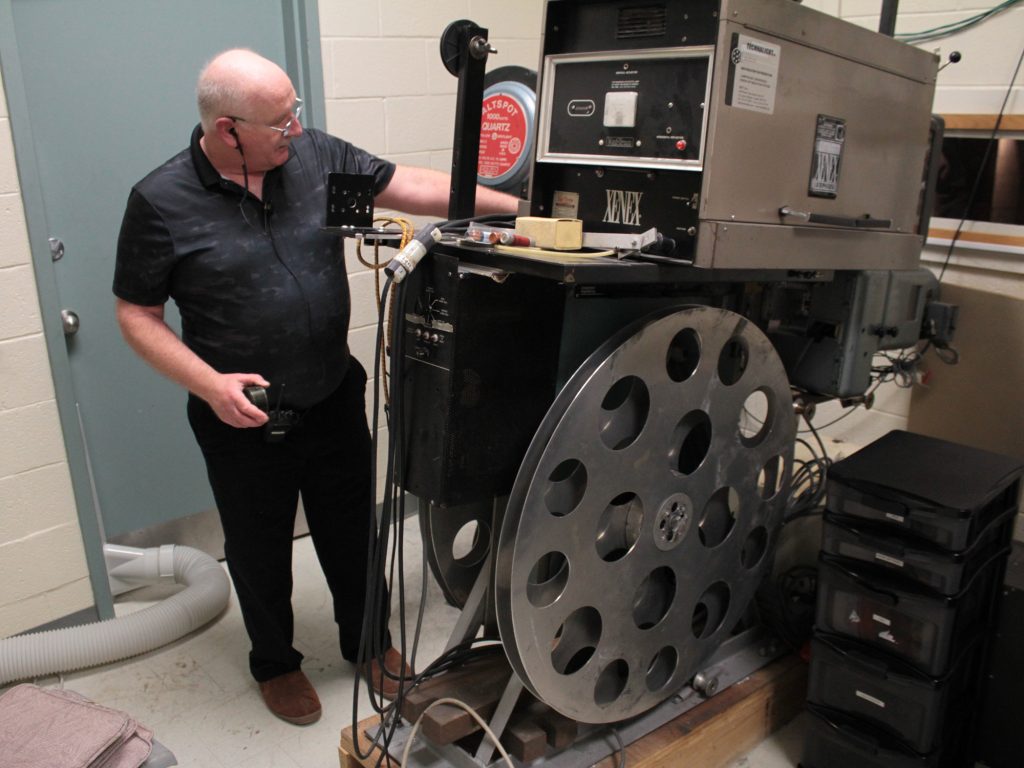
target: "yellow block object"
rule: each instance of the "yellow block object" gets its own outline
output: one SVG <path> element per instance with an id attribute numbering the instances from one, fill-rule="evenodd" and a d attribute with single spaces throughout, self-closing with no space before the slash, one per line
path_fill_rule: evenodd
<path id="1" fill-rule="evenodd" d="M 533 217 L 517 217 L 515 225 L 515 233 L 532 238 L 536 247 L 560 250 L 581 250 L 583 235 L 581 219 Z"/>

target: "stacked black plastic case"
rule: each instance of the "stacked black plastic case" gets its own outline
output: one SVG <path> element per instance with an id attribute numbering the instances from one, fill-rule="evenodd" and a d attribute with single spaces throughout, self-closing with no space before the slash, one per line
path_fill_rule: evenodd
<path id="1" fill-rule="evenodd" d="M 950 768 L 971 765 L 976 716 L 987 664 L 995 610 L 1009 552 L 1023 465 L 1009 457 L 907 432 L 894 431 L 830 468 L 819 577 L 815 635 L 812 641 L 808 707 L 812 715 L 804 747 L 802 768 Z"/>

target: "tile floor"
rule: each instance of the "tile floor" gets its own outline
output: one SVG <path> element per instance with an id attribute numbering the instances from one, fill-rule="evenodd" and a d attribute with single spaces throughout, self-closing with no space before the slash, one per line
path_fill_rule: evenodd
<path id="1" fill-rule="evenodd" d="M 338 768 L 339 732 L 353 721 L 353 667 L 339 657 L 328 595 L 308 537 L 295 541 L 295 579 L 296 647 L 306 656 L 303 667 L 320 694 L 324 713 L 319 723 L 304 727 L 292 726 L 272 716 L 265 708 L 247 671 L 247 641 L 234 597 L 226 611 L 207 627 L 163 648 L 125 662 L 35 681 L 43 687 L 65 686 L 103 705 L 124 710 L 155 731 L 155 737 L 173 752 L 180 766 L 203 768 Z M 780 768 L 797 765 L 802 735 L 802 717 L 798 719 L 735 763 L 732 768 Z M 458 613 L 444 602 L 434 581 L 428 582 L 425 627 L 419 654 L 422 665 L 434 658 L 444 646 Z M 420 547 L 418 525 L 406 526 L 406 569 L 416 577 L 407 580 L 408 615 L 414 619 L 419 600 Z M 153 586 L 120 597 L 117 608 L 119 614 L 136 610 L 161 598 L 176 587 Z M 373 714 L 364 693 L 358 712 L 359 720 Z M 684 755 L 680 755 L 680 767 L 702 768 L 688 765 Z"/>

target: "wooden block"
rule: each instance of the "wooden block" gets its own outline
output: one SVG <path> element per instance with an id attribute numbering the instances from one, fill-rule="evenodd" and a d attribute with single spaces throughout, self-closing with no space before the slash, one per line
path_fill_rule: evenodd
<path id="1" fill-rule="evenodd" d="M 548 744 L 555 750 L 561 750 L 571 745 L 576 739 L 578 732 L 578 723 L 555 711 L 543 703 L 533 700 L 526 709 L 529 717 L 534 722 L 545 732 Z"/>
<path id="2" fill-rule="evenodd" d="M 429 710 L 421 720 L 421 731 L 424 737 L 433 743 L 439 745 L 450 744 L 480 730 L 478 723 L 467 711 L 455 705 L 441 704 Z M 466 702 L 485 722 L 492 716 L 498 704 L 496 696 L 493 701 L 485 702 L 476 701 L 472 703 Z"/>
<path id="3" fill-rule="evenodd" d="M 517 217 L 515 225 L 515 233 L 532 238 L 536 247 L 559 250 L 579 250 L 582 246 L 582 221 L 578 219 L 535 217 Z"/>
<path id="4" fill-rule="evenodd" d="M 463 702 L 486 721 L 493 714 L 511 676 L 511 670 L 503 654 L 491 654 L 483 658 L 427 681 L 411 693 L 403 703 L 402 716 L 406 721 L 414 723 L 423 715 L 421 727 L 424 737 L 436 744 L 449 744 L 479 730 L 479 726 L 470 713 L 458 706 L 445 704 L 428 710 L 431 704 L 441 698 L 452 698 Z"/>
<path id="5" fill-rule="evenodd" d="M 725 690 L 627 747 L 626 754 L 627 764 L 633 768 L 677 768 L 682 764 L 703 768 L 722 768 L 754 747 L 801 711 L 805 703 L 807 672 L 805 664 L 794 656 L 779 660 Z M 545 706 L 535 702 L 526 707 L 521 716 L 547 733 L 548 740 L 552 740 L 552 728 L 559 732 L 553 738 L 563 739 L 567 727 L 562 716 L 552 712 L 539 712 Z M 376 765 L 379 751 L 365 761 L 356 759 L 353 741 L 353 727 L 343 729 L 339 750 L 340 768 L 365 768 Z M 598 762 L 595 768 L 612 768 L 618 764 L 618 754 Z M 371 717 L 358 724 L 359 734 L 376 725 L 377 717 Z M 364 751 L 368 745 L 364 736 L 359 742 Z"/>
<path id="6" fill-rule="evenodd" d="M 512 756 L 523 762 L 529 763 L 545 755 L 547 745 L 547 734 L 540 726 L 526 715 L 513 716 L 501 738 L 502 743 Z"/>
<path id="7" fill-rule="evenodd" d="M 807 666 L 794 655 L 782 659 L 756 672 L 627 747 L 626 752 L 627 763 L 634 768 L 679 768 L 681 755 L 685 755 L 685 764 L 704 768 L 722 768 L 749 751 L 801 711 L 806 700 Z M 613 755 L 597 764 L 598 768 L 610 768 L 617 765 L 617 756 Z"/>
<path id="8" fill-rule="evenodd" d="M 365 762 L 360 760 L 355 744 L 355 735 L 359 735 L 359 750 L 364 752 L 371 746 L 364 734 L 367 730 L 376 728 L 380 721 L 379 716 L 373 715 L 361 721 L 354 726 L 348 726 L 342 730 L 339 747 L 339 760 L 340 768 L 363 768 L 369 766 L 376 765 L 378 760 L 383 760 L 383 752 L 375 747 Z"/>
<path id="9" fill-rule="evenodd" d="M 411 723 L 416 722 L 430 704 L 441 698 L 450 697 L 465 701 L 469 698 L 477 700 L 483 692 L 485 702 L 490 699 L 495 688 L 499 697 L 512 674 L 504 654 L 494 653 L 475 660 L 463 666 L 426 681 L 416 687 L 405 696 L 401 710 L 402 718 Z"/>

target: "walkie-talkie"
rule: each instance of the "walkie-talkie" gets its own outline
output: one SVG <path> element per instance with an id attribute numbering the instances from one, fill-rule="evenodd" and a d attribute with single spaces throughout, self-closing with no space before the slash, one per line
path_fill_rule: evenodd
<path id="1" fill-rule="evenodd" d="M 253 404 L 258 408 L 265 413 L 269 413 L 269 402 L 266 389 L 258 385 L 251 385 L 243 388 L 243 395 Z"/>
<path id="2" fill-rule="evenodd" d="M 268 442 L 279 442 L 284 439 L 288 431 L 300 421 L 300 415 L 291 410 L 282 410 L 281 405 L 284 388 L 283 383 L 279 390 L 277 401 L 274 408 L 270 410 L 268 397 L 266 388 L 257 385 L 253 385 L 243 388 L 243 394 L 251 402 L 267 414 L 269 418 L 264 427 L 264 439 Z"/>

